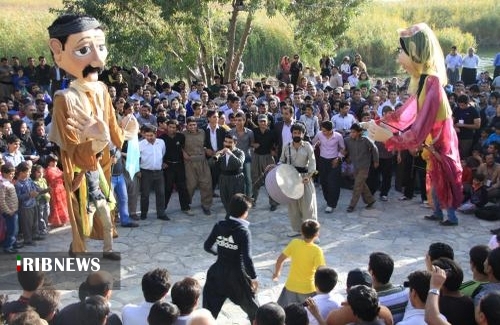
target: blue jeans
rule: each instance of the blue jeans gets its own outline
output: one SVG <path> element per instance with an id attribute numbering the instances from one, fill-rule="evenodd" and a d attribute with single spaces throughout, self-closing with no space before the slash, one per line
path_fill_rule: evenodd
<path id="1" fill-rule="evenodd" d="M 8 216 L 2 212 L 2 216 L 5 220 L 6 226 L 6 236 L 3 245 L 4 250 L 13 248 L 13 247 L 16 242 L 16 238 L 19 230 L 18 223 L 18 216 L 17 212 L 12 216 Z"/>
<path id="2" fill-rule="evenodd" d="M 119 211 L 120 221 L 122 225 L 127 225 L 130 221 L 128 207 L 128 197 L 126 184 L 123 174 L 118 176 L 112 176 L 111 181 L 112 188 L 115 194 Z"/>
<path id="3" fill-rule="evenodd" d="M 433 203 L 433 215 L 439 218 L 442 219 L 444 218 L 438 198 L 435 190 L 434 187 L 431 190 L 432 197 Z M 447 213 L 447 218 L 450 222 L 457 223 L 458 223 L 458 219 L 455 212 L 457 210 L 454 208 L 448 208 L 446 209 Z"/>

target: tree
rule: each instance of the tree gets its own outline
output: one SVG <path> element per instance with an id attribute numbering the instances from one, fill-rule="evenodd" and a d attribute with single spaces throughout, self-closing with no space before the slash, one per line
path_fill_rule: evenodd
<path id="1" fill-rule="evenodd" d="M 318 54 L 328 48 L 332 53 L 334 41 L 340 37 L 348 26 L 350 18 L 357 13 L 357 9 L 365 0 L 167 0 L 63 0 L 63 9 L 55 12 L 83 12 L 95 17 L 108 27 L 108 42 L 111 48 L 111 60 L 120 64 L 131 65 L 144 60 L 154 66 L 172 65 L 169 70 L 192 79 L 201 79 L 207 82 L 213 77 L 216 58 L 223 57 L 225 61 L 223 80 L 233 80 L 252 31 L 255 15 L 261 13 L 270 17 L 279 14 L 287 18 L 294 31 L 294 39 L 303 51 L 313 54 Z"/>

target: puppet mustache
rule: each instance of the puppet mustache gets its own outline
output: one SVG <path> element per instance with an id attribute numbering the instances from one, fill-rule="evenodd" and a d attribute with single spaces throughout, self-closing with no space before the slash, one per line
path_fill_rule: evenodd
<path id="1" fill-rule="evenodd" d="M 101 73 L 103 69 L 100 67 L 92 67 L 90 64 L 83 69 L 82 74 L 84 78 L 88 76 L 88 74 L 97 72 L 99 74 Z"/>

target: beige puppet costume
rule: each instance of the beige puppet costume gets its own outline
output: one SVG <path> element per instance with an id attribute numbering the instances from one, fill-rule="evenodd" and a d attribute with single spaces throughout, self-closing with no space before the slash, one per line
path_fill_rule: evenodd
<path id="1" fill-rule="evenodd" d="M 86 252 L 85 237 L 89 236 L 91 231 L 86 213 L 87 199 L 85 195 L 76 196 L 72 186 L 76 171 L 93 171 L 98 169 L 97 153 L 103 151 L 101 165 L 108 184 L 110 184 L 110 169 L 111 165 L 109 149 L 110 142 L 121 149 L 125 137 L 137 136 L 137 121 L 125 121 L 128 131 L 122 130 L 118 124 L 115 115 L 113 106 L 105 85 L 97 80 L 98 72 L 103 68 L 107 53 L 104 33 L 100 27 L 100 23 L 92 17 L 71 14 L 58 17 L 48 29 L 50 38 L 49 44 L 56 64 L 76 78 L 67 89 L 55 93 L 52 123 L 49 139 L 60 147 L 60 161 L 63 167 L 64 181 L 68 199 L 68 209 L 72 232 L 73 241 L 70 249 L 74 252 Z"/>

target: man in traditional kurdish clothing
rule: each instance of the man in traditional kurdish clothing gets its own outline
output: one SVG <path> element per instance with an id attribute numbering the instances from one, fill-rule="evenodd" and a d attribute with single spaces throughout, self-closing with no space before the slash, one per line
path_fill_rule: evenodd
<path id="1" fill-rule="evenodd" d="M 48 29 L 50 39 L 49 44 L 55 63 L 70 74 L 75 77 L 69 88 L 55 93 L 54 97 L 53 122 L 49 136 L 50 140 L 56 143 L 60 148 L 61 162 L 63 166 L 65 187 L 68 197 L 68 207 L 73 239 L 70 248 L 70 254 L 86 251 L 85 238 L 91 235 L 91 223 L 87 214 L 87 198 L 83 185 L 75 194 L 71 188 L 76 173 L 98 170 L 98 161 L 95 155 L 102 151 L 103 155 L 101 163 L 106 182 L 110 184 L 110 168 L 111 164 L 109 146 L 111 142 L 118 148 L 122 147 L 124 139 L 131 139 L 137 136 L 138 122 L 130 115 L 122 120 L 123 130 L 118 125 L 111 100 L 105 85 L 98 81 L 98 74 L 103 68 L 107 53 L 105 42 L 105 36 L 99 22 L 94 18 L 82 15 L 67 14 L 57 18 Z M 86 184 L 84 175 L 82 184 Z M 102 238 L 102 234 L 95 235 Z"/>

